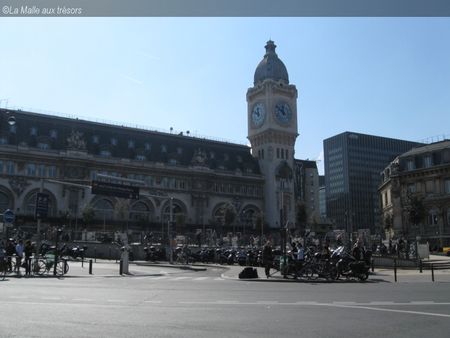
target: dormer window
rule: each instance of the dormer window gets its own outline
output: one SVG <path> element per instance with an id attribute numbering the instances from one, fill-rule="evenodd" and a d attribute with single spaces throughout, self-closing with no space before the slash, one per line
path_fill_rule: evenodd
<path id="1" fill-rule="evenodd" d="M 4 145 L 2 144 L 7 144 L 7 139 L 5 137 L 1 137 L 0 140 L 0 144 L 1 144 Z"/>
<path id="2" fill-rule="evenodd" d="M 237 155 L 237 161 L 238 163 L 242 163 L 242 157 L 239 155 Z"/>
<path id="3" fill-rule="evenodd" d="M 226 152 L 224 155 L 224 160 L 227 161 L 229 160 L 229 156 Z"/>
<path id="4" fill-rule="evenodd" d="M 144 146 L 145 150 L 147 151 L 151 151 L 151 144 L 149 143 L 145 143 Z"/>
<path id="5" fill-rule="evenodd" d="M 426 155 L 423 160 L 424 166 L 426 168 L 428 168 L 432 166 L 432 159 L 431 155 Z"/>
<path id="6" fill-rule="evenodd" d="M 162 146 L 161 144 L 161 151 L 162 153 L 166 153 L 167 151 L 167 146 L 163 144 Z"/>
<path id="7" fill-rule="evenodd" d="M 37 148 L 41 149 L 42 150 L 48 150 L 50 148 L 49 144 L 48 144 L 44 142 L 40 142 L 37 144 Z"/>
<path id="8" fill-rule="evenodd" d="M 181 155 L 183 153 L 183 149 L 180 147 L 178 147 L 177 150 L 177 154 Z"/>
<path id="9" fill-rule="evenodd" d="M 134 148 L 135 144 L 136 143 L 132 140 L 128 140 L 128 148 L 130 149 Z"/>
<path id="10" fill-rule="evenodd" d="M 210 158 L 213 159 L 215 158 L 215 154 L 212 150 L 210 153 Z"/>
<path id="11" fill-rule="evenodd" d="M 111 138 L 111 145 L 116 146 L 117 144 L 117 139 L 115 138 Z"/>
<path id="12" fill-rule="evenodd" d="M 9 132 L 15 134 L 17 130 L 17 126 L 14 124 L 15 125 L 10 125 L 9 128 Z"/>
<path id="13" fill-rule="evenodd" d="M 56 139 L 57 137 L 57 131 L 53 129 L 53 130 L 50 131 L 50 136 L 52 139 Z"/>
<path id="14" fill-rule="evenodd" d="M 30 130 L 30 135 L 32 136 L 36 136 L 37 134 L 37 128 L 35 127 L 31 127 Z"/>
<path id="15" fill-rule="evenodd" d="M 146 159 L 147 158 L 143 155 L 138 155 L 140 154 L 136 155 L 136 160 L 141 161 L 145 161 Z"/>
<path id="16" fill-rule="evenodd" d="M 111 156 L 111 152 L 108 150 L 101 150 L 100 152 L 100 156 L 103 157 L 109 157 Z"/>
<path id="17" fill-rule="evenodd" d="M 94 144 L 98 144 L 99 142 L 99 136 L 95 135 L 92 136 L 92 141 Z"/>
<path id="18" fill-rule="evenodd" d="M 413 159 L 408 159 L 410 160 L 407 160 L 406 164 L 407 170 L 414 170 L 415 168 L 415 164 Z"/>

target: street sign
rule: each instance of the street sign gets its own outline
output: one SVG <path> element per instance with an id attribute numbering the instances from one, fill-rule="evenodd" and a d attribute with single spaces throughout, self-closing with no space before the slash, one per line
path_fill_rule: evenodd
<path id="1" fill-rule="evenodd" d="M 106 182 L 96 181 L 92 181 L 92 186 L 91 190 L 92 194 L 96 194 L 103 195 L 112 196 L 129 199 L 139 199 L 139 187 L 133 186 L 129 186 L 125 185 Z"/>
<path id="2" fill-rule="evenodd" d="M 5 223 L 13 223 L 15 220 L 15 215 L 13 211 L 9 209 L 8 209 L 4 211 L 3 215 L 3 219 Z"/>
<path id="3" fill-rule="evenodd" d="M 39 219 L 42 219 L 47 217 L 48 213 L 49 195 L 45 193 L 37 193 L 35 211 L 35 217 Z"/>

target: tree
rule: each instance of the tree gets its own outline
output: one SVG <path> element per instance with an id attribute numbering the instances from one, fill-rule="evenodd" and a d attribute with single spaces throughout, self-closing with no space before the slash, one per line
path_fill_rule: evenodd
<path id="1" fill-rule="evenodd" d="M 385 216 L 384 223 L 384 227 L 386 231 L 389 231 L 393 226 L 393 218 L 392 214 L 388 214 Z"/>
<path id="2" fill-rule="evenodd" d="M 416 225 L 420 223 L 426 216 L 427 215 L 427 211 L 425 207 L 423 202 L 423 198 L 420 198 L 416 196 L 411 196 L 413 197 L 409 197 L 409 204 L 407 208 L 408 216 L 409 221 L 414 225 Z"/>
<path id="3" fill-rule="evenodd" d="M 83 220 L 86 226 L 90 224 L 93 220 L 95 216 L 95 210 L 91 206 L 87 206 L 83 211 L 82 214 Z"/>

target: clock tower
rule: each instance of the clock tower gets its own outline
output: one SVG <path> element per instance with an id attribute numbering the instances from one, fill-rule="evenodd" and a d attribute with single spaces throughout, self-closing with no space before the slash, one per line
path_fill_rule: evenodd
<path id="1" fill-rule="evenodd" d="M 255 70 L 253 87 L 249 88 L 246 95 L 248 107 L 248 138 L 251 144 L 252 155 L 258 159 L 261 171 L 265 178 L 264 193 L 265 204 L 264 219 L 271 228 L 279 228 L 281 219 L 284 227 L 288 221 L 295 225 L 294 171 L 294 156 L 295 142 L 298 135 L 297 120 L 297 90 L 295 85 L 290 84 L 286 67 L 275 52 L 276 46 L 270 39 L 265 46 L 266 52 L 262 60 Z"/>

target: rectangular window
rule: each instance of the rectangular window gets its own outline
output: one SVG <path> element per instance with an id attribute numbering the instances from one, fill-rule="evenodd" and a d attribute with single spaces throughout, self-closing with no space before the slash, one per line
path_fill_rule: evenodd
<path id="1" fill-rule="evenodd" d="M 36 165 L 34 164 L 28 164 L 27 167 L 27 175 L 30 176 L 35 176 L 36 174 Z"/>
<path id="2" fill-rule="evenodd" d="M 426 181 L 425 187 L 426 189 L 426 193 L 434 193 L 434 181 L 430 180 Z"/>
<path id="3" fill-rule="evenodd" d="M 444 184 L 445 193 L 448 194 L 450 194 L 450 177 L 449 179 L 445 179 Z"/>
<path id="4" fill-rule="evenodd" d="M 280 150 L 278 147 L 276 150 L 276 154 L 277 158 L 280 158 Z"/>
<path id="5" fill-rule="evenodd" d="M 407 192 L 410 193 L 415 193 L 416 191 L 416 184 L 414 183 L 410 183 L 412 184 L 408 184 L 407 187 Z"/>
<path id="6" fill-rule="evenodd" d="M 55 178 L 57 176 L 56 173 L 56 166 L 49 166 L 48 169 L 48 177 Z"/>
<path id="7" fill-rule="evenodd" d="M 412 160 L 408 160 L 406 163 L 407 170 L 413 170 L 415 169 L 415 165 L 414 160 L 410 159 Z"/>
<path id="8" fill-rule="evenodd" d="M 432 165 L 432 157 L 430 155 L 426 155 L 428 156 L 425 156 L 423 160 L 424 166 L 426 168 L 431 167 Z"/>
<path id="9" fill-rule="evenodd" d="M 15 163 L 10 161 L 8 162 L 7 163 L 7 173 L 11 175 L 14 174 L 15 174 Z"/>
<path id="10" fill-rule="evenodd" d="M 46 175 L 46 169 L 45 165 L 38 165 L 38 176 L 41 177 L 45 177 Z"/>
<path id="11" fill-rule="evenodd" d="M 4 173 L 3 172 L 3 161 L 0 161 L 0 174 Z"/>

